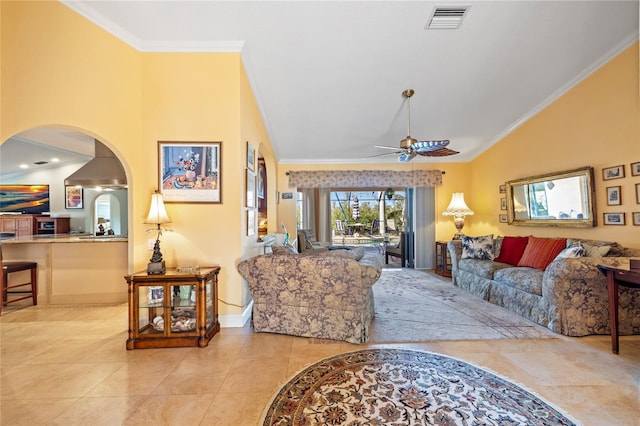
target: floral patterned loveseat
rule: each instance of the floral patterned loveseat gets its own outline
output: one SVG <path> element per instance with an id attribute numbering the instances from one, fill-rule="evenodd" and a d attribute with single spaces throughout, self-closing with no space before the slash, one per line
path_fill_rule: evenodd
<path id="1" fill-rule="evenodd" d="M 374 315 L 374 303 L 372 285 L 379 279 L 382 269 L 382 256 L 358 250 L 334 250 L 310 254 L 270 254 L 260 255 L 240 262 L 236 268 L 248 284 L 253 300 L 253 327 L 256 332 L 267 332 L 300 336 L 340 340 L 356 344 L 366 342 L 369 336 L 369 328 Z"/>
<path id="2" fill-rule="evenodd" d="M 499 262 L 501 255 L 503 241 L 501 237 L 493 240 L 493 252 L 484 259 L 464 257 L 462 240 L 449 241 L 448 248 L 452 261 L 452 278 L 454 284 L 492 303 L 497 304 L 553 331 L 568 336 L 580 336 L 610 333 L 606 276 L 597 269 L 597 265 L 604 264 L 629 268 L 630 257 L 640 257 L 640 249 L 625 248 L 614 242 L 572 239 L 566 239 L 565 251 L 574 250 L 573 256 L 564 257 L 560 254 L 549 259 L 548 265 L 542 269 Z M 619 334 L 640 334 L 640 290 L 620 287 L 619 292 Z"/>

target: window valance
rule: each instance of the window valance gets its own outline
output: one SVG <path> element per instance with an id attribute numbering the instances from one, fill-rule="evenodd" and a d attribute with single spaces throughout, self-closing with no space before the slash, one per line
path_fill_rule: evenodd
<path id="1" fill-rule="evenodd" d="M 419 170 L 403 171 L 381 170 L 325 170 L 323 171 L 292 171 L 288 172 L 289 178 L 289 186 L 300 188 L 357 188 L 380 187 L 433 187 L 442 185 L 442 172 L 438 170 Z"/>

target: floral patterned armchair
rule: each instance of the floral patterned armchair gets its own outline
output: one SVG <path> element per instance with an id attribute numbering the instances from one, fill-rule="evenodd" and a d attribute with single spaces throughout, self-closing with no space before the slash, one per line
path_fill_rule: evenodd
<path id="1" fill-rule="evenodd" d="M 368 341 L 370 324 L 374 316 L 374 303 L 372 285 L 379 279 L 382 269 L 382 259 L 380 255 L 366 254 L 358 261 L 355 254 L 348 250 L 336 250 L 310 254 L 270 254 L 257 256 L 240 262 L 237 269 L 248 284 L 253 300 L 253 327 L 256 332 L 267 332 L 318 338 L 341 340 L 357 344 Z"/>

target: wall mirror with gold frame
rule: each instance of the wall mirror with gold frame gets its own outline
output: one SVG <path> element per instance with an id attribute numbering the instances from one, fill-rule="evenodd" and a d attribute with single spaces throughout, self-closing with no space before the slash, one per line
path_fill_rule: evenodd
<path id="1" fill-rule="evenodd" d="M 592 167 L 584 167 L 578 169 L 513 180 L 506 183 L 508 223 L 515 225 L 540 226 L 575 227 L 592 227 L 596 225 L 596 217 L 594 183 L 594 173 Z"/>

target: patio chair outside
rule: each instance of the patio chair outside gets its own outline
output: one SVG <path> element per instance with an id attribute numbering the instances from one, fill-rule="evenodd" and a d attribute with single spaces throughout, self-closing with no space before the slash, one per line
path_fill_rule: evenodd
<path id="1" fill-rule="evenodd" d="M 386 221 L 387 233 L 392 233 L 396 235 L 398 234 L 398 232 L 395 224 L 395 220 L 393 219 L 387 219 Z"/>
<path id="2" fill-rule="evenodd" d="M 372 220 L 371 224 L 367 229 L 367 230 L 371 236 L 372 235 L 379 233 L 380 228 L 379 227 L 379 220 L 375 219 L 373 220 Z"/>
<path id="3" fill-rule="evenodd" d="M 345 224 L 345 221 L 341 220 L 337 220 L 335 221 L 336 227 L 336 234 L 340 234 L 345 235 L 347 234 L 347 228 Z"/>

